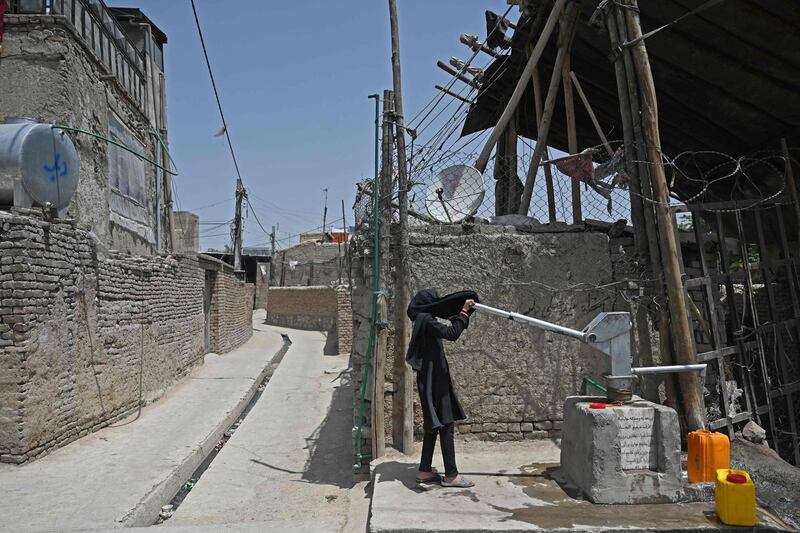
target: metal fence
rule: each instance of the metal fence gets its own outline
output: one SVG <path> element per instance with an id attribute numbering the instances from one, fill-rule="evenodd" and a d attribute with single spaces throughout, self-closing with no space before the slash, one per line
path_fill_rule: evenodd
<path id="1" fill-rule="evenodd" d="M 146 101 L 146 76 L 144 57 L 127 37 L 104 2 L 100 0 L 6 0 L 8 14 L 29 14 L 60 15 L 65 17 L 77 34 L 105 68 L 108 74 L 114 78 L 140 109 L 144 110 Z"/>

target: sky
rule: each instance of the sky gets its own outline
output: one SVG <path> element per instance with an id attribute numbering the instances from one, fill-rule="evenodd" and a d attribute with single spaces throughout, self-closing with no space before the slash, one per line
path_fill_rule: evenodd
<path id="1" fill-rule="evenodd" d="M 269 0 L 239 0 L 229 2 L 195 0 L 233 145 L 253 210 L 266 231 L 278 224 L 279 248 L 297 242 L 296 234 L 322 225 L 325 192 L 328 188 L 328 221 L 341 228 L 342 199 L 345 203 L 347 222 L 352 225 L 355 182 L 372 177 L 374 166 L 374 103 L 367 95 L 392 88 L 388 2 L 384 0 L 304 2 Z M 214 226 L 233 217 L 236 173 L 224 137 L 214 137 L 221 125 L 189 0 L 107 0 L 109 6 L 139 7 L 169 38 L 165 49 L 170 151 L 178 168 L 176 209 L 195 211 L 201 218 L 201 248 L 221 248 L 230 241 L 228 226 Z M 438 58 L 447 61 L 452 55 L 467 59 L 471 51 L 459 42 L 460 33 L 485 34 L 484 9 L 502 13 L 507 9 L 506 0 L 398 0 L 405 117 L 410 118 L 436 94 L 434 83 L 445 85 L 449 77 L 435 66 Z M 270 239 L 250 213 L 245 222 L 245 246 L 265 246 Z"/>

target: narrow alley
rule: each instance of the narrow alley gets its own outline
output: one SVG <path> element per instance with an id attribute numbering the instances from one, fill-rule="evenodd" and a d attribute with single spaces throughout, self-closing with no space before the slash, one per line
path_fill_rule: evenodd
<path id="1" fill-rule="evenodd" d="M 445 533 L 800 532 L 800 11 L 795 0 L 534 0 L 329 2 L 173 0 L 0 0 L 0 533 L 156 532 Z"/>

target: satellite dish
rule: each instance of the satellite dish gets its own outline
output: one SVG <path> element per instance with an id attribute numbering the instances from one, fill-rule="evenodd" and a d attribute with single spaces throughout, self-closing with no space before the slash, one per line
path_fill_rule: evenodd
<path id="1" fill-rule="evenodd" d="M 476 168 L 465 165 L 456 165 L 446 168 L 437 174 L 427 191 L 425 199 L 426 208 L 431 217 L 442 223 L 458 223 L 476 214 L 483 200 L 485 193 L 483 176 Z"/>

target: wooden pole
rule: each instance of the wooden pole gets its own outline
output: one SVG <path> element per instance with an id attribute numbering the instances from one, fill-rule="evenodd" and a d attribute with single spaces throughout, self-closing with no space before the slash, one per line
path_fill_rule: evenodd
<path id="1" fill-rule="evenodd" d="M 544 171 L 548 204 L 548 215 L 550 224 L 556 222 L 557 215 L 556 212 L 554 188 L 552 173 L 550 163 L 544 163 Z M 536 113 L 537 127 L 537 131 L 540 131 L 543 111 L 542 106 L 541 85 L 538 66 L 534 70 L 532 77 L 533 81 L 534 96 Z"/>
<path id="2" fill-rule="evenodd" d="M 571 71 L 571 54 L 566 52 L 562 66 L 561 75 L 563 79 L 563 89 L 565 109 L 565 115 L 567 127 L 568 149 L 571 154 L 578 154 L 578 149 L 576 124 L 573 94 L 572 80 L 569 74 Z M 574 224 L 581 224 L 583 220 L 582 216 L 581 193 L 581 183 L 571 178 L 572 222 Z"/>
<path id="3" fill-rule="evenodd" d="M 276 242 L 276 228 L 273 224 L 271 231 L 270 239 L 271 243 L 270 261 L 269 278 L 269 286 L 272 286 L 274 282 L 275 260 Z"/>
<path id="4" fill-rule="evenodd" d="M 631 50 L 627 46 L 623 51 L 623 62 L 630 109 L 629 114 L 633 127 L 635 155 L 630 156 L 636 159 L 646 231 L 652 270 L 656 289 L 654 294 L 664 302 L 660 307 L 657 325 L 659 332 L 659 351 L 662 364 L 672 364 L 676 362 L 674 355 L 674 343 L 671 337 L 669 310 L 666 304 L 667 295 L 665 287 L 655 210 L 654 195 L 651 183 L 651 170 L 647 160 L 646 145 L 642 124 L 640 119 L 641 111 L 638 80 Z M 676 375 L 666 375 L 665 380 L 666 403 L 680 413 L 681 426 L 686 427 L 686 420 L 680 405 L 679 383 Z M 613 42 L 615 46 L 628 41 L 628 31 L 625 16 L 619 7 L 612 11 L 610 28 L 615 28 L 618 33 L 618 40 Z"/>
<path id="5" fill-rule="evenodd" d="M 394 114 L 398 161 L 399 244 L 396 250 L 395 260 L 394 323 L 394 363 L 393 374 L 395 378 L 396 388 L 393 403 L 393 445 L 403 453 L 411 453 L 413 449 L 413 388 L 412 369 L 404 362 L 411 334 L 410 323 L 407 319 L 405 312 L 411 297 L 408 272 L 408 253 L 409 245 L 408 222 L 409 209 L 408 202 L 408 183 L 402 91 L 399 28 L 396 0 L 388 0 L 390 19 L 394 100 Z"/>
<path id="6" fill-rule="evenodd" d="M 791 159 L 787 144 L 786 139 L 782 137 L 781 142 L 782 151 L 785 159 L 785 172 L 786 182 L 792 199 L 798 230 L 800 232 L 800 200 L 798 197 L 797 187 L 794 178 Z M 800 239 L 798 244 L 800 247 Z"/>
<path id="7" fill-rule="evenodd" d="M 676 362 L 683 364 L 691 364 L 697 361 L 690 328 L 678 254 L 678 244 L 672 225 L 672 219 L 667 181 L 662 162 L 656 94 L 648 54 L 642 39 L 632 49 L 634 64 L 639 81 L 642 99 L 642 123 L 648 161 L 652 169 L 651 182 L 655 198 L 660 244 L 671 323 L 672 336 Z M 679 379 L 684 411 L 689 431 L 704 429 L 705 425 L 701 387 L 697 373 L 681 373 Z M 631 0 L 630 5 L 638 9 L 625 9 L 629 39 L 636 40 L 642 37 L 637 0 Z"/>
<path id="8" fill-rule="evenodd" d="M 635 245 L 639 256 L 643 258 L 649 258 L 649 264 L 655 279 L 653 293 L 663 300 L 664 294 L 661 260 L 652 204 L 643 202 L 643 193 L 648 199 L 652 196 L 643 155 L 637 157 L 637 148 L 643 152 L 644 144 L 639 121 L 639 110 L 637 82 L 630 58 L 630 51 L 626 49 L 621 57 L 617 58 L 614 63 L 620 109 L 622 120 L 627 172 L 630 179 L 630 196 Z M 653 318 L 659 333 L 659 351 L 662 364 L 673 364 L 667 308 L 661 305 L 658 316 Z M 616 48 L 627 36 L 624 24 L 620 26 L 617 20 L 618 9 L 611 5 L 606 17 L 612 49 Z M 665 375 L 665 387 L 668 405 L 678 410 L 677 382 L 674 375 Z M 647 350 L 643 343 L 649 343 L 649 332 L 640 330 L 639 339 L 639 350 Z M 646 193 L 643 183 L 646 178 Z M 636 121 L 631 117 L 637 117 Z"/>
<path id="9" fill-rule="evenodd" d="M 371 404 L 371 424 L 373 432 L 373 459 L 385 455 L 385 364 L 388 342 L 388 331 L 386 324 L 388 317 L 388 306 L 386 291 L 389 279 L 389 266 L 388 261 L 390 246 L 391 205 L 393 168 L 392 152 L 394 143 L 391 116 L 392 118 L 394 101 L 392 91 L 384 89 L 383 96 L 382 139 L 381 148 L 382 154 L 379 178 L 378 228 L 379 234 L 379 271 L 373 274 L 379 277 L 379 289 L 376 325 L 377 333 L 373 363 L 373 384 Z"/>
<path id="10" fill-rule="evenodd" d="M 569 73 L 569 77 L 583 104 L 598 134 L 598 136 L 603 144 L 609 156 L 613 156 L 614 153 L 604 133 L 601 128 L 594 112 L 585 94 L 579 81 L 574 72 L 570 70 Z"/>
<path id="11" fill-rule="evenodd" d="M 527 85 L 548 41 L 563 10 L 567 0 L 556 0 L 539 38 L 532 52 L 516 86 L 500 118 L 491 133 L 476 162 L 475 166 L 482 174 L 485 170 L 492 152 L 499 139 L 515 112 Z"/>
<path id="12" fill-rule="evenodd" d="M 563 65 L 570 48 L 579 11 L 578 3 L 572 2 L 566 8 L 561 24 L 559 34 L 559 46 L 543 110 L 541 127 L 537 133 L 537 141 L 527 174 L 519 209 L 518 214 L 527 215 L 529 209 L 538 168 L 543 154 L 547 147 L 547 139 L 560 83 Z"/>

